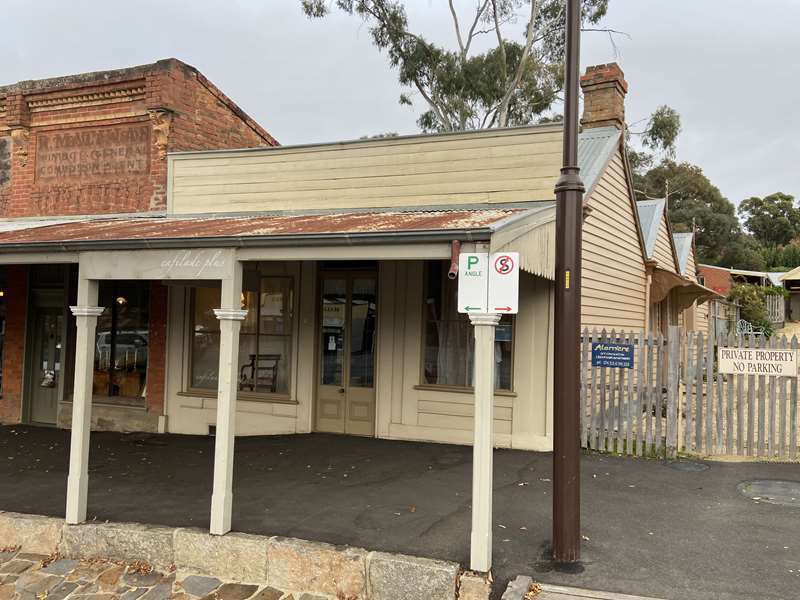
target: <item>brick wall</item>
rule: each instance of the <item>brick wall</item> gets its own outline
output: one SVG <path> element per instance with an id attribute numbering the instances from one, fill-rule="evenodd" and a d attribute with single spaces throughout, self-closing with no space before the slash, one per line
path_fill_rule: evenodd
<path id="1" fill-rule="evenodd" d="M 0 218 L 161 211 L 166 210 L 167 158 L 168 151 L 239 148 L 278 144 L 274 139 L 196 69 L 177 60 L 167 59 L 150 65 L 29 82 L 0 87 Z M 27 296 L 27 271 L 21 267 L 9 269 L 3 399 L 0 403 L 0 422 L 18 422 L 21 416 L 22 372 Z M 153 282 L 151 290 L 147 407 L 150 414 L 160 414 L 164 406 L 166 346 L 166 287 Z"/>
<path id="2" fill-rule="evenodd" d="M 0 423 L 16 423 L 21 420 L 23 381 L 22 373 L 24 362 L 26 322 L 26 318 L 28 299 L 28 266 L 13 265 L 6 268 L 6 330 L 3 348 L 3 380 L 2 399 L 0 399 Z"/>
<path id="3" fill-rule="evenodd" d="M 0 143 L 0 217 L 120 213 L 162 210 L 166 209 L 167 151 L 176 150 L 217 149 L 274 145 L 276 141 L 194 68 L 174 59 L 141 67 L 25 83 L 0 89 Z M 9 146 L 10 180 L 3 184 L 3 148 Z"/>
<path id="4" fill-rule="evenodd" d="M 726 269 L 707 266 L 698 266 L 699 275 L 703 277 L 705 286 L 725 296 L 729 295 L 732 285 L 732 280 L 730 272 Z"/>
<path id="5" fill-rule="evenodd" d="M 165 395 L 165 373 L 167 349 L 166 344 L 167 319 L 168 311 L 168 288 L 159 282 L 151 282 L 150 287 L 149 325 L 147 385 L 147 412 L 155 414 L 162 414 Z"/>

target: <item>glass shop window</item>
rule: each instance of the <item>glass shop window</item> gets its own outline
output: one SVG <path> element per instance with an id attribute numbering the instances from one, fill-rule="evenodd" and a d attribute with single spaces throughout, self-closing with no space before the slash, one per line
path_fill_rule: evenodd
<path id="1" fill-rule="evenodd" d="M 428 385 L 437 385 L 453 387 L 473 387 L 474 335 L 468 316 L 457 312 L 457 281 L 447 278 L 448 262 L 431 262 L 427 264 L 424 306 L 424 338 L 422 383 Z M 496 390 L 510 391 L 512 387 L 513 341 L 513 316 L 503 315 L 496 330 L 494 361 Z"/>
<path id="2" fill-rule="evenodd" d="M 115 282 L 101 282 L 99 288 L 99 305 L 107 308 L 98 319 L 96 333 L 93 384 L 93 394 L 97 396 L 139 398 L 146 397 L 146 382 L 148 358 L 149 324 L 149 285 L 138 282 L 113 281 Z"/>
<path id="3" fill-rule="evenodd" d="M 241 299 L 241 307 L 248 310 L 247 318 L 241 323 L 238 358 L 238 387 L 240 392 L 262 395 L 288 395 L 290 383 L 290 367 L 293 324 L 293 281 L 291 277 L 266 276 L 247 281 Z M 198 288 L 193 289 L 192 301 L 190 389 L 216 391 L 218 386 L 220 327 L 213 310 L 220 307 L 220 290 L 216 288 Z"/>

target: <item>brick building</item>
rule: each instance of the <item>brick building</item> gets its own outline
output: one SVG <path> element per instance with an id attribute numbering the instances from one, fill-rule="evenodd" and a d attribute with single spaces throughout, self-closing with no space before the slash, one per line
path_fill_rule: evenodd
<path id="1" fill-rule="evenodd" d="M 167 152 L 278 145 L 274 139 L 196 69 L 173 58 L 143 66 L 18 83 L 0 87 L 0 231 L 17 231 L 57 222 L 69 223 L 87 215 L 163 215 L 167 207 Z M 7 256 L 0 270 L 0 348 L 2 352 L 0 423 L 30 422 L 68 426 L 71 411 L 70 394 L 75 324 L 67 306 L 75 303 L 78 265 L 62 257 L 36 264 L 14 264 Z M 95 426 L 114 429 L 123 420 L 130 427 L 156 431 L 164 397 L 167 290 L 161 282 L 114 282 L 102 287 L 100 293 L 113 298 L 115 308 L 106 315 L 108 335 L 98 328 L 97 371 L 94 388 L 101 400 L 95 410 Z"/>

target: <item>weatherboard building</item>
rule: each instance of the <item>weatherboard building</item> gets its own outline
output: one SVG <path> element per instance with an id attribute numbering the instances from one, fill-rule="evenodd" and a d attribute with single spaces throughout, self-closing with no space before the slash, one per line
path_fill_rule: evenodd
<path id="1" fill-rule="evenodd" d="M 474 429 L 474 355 L 491 356 L 494 384 L 492 427 L 495 446 L 534 450 L 552 449 L 553 292 L 555 220 L 554 190 L 561 163 L 562 129 L 560 124 L 283 147 L 202 75 L 179 61 L 170 60 L 143 67 L 18 84 L 0 88 L 0 271 L 2 285 L 3 345 L 0 420 L 72 428 L 67 520 L 78 523 L 85 518 L 90 429 L 217 435 L 212 530 L 219 534 L 229 530 L 233 436 L 322 432 L 435 442 L 472 443 Z M 582 322 L 587 327 L 647 329 L 652 279 L 624 151 L 622 102 L 627 86 L 617 65 L 602 65 L 584 76 L 585 111 L 578 155 L 586 188 Z M 458 310 L 456 275 L 460 253 L 518 253 L 520 270 L 518 314 L 500 316 L 492 348 L 477 348 L 468 316 Z M 677 286 L 703 294 L 702 287 L 679 275 L 659 279 L 660 295 Z"/>

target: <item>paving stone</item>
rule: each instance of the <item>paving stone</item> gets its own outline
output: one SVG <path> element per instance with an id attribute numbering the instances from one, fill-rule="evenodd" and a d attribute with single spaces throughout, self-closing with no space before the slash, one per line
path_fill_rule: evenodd
<path id="1" fill-rule="evenodd" d="M 15 593 L 15 586 L 12 584 L 5 584 L 0 586 L 0 600 L 11 600 Z"/>
<path id="2" fill-rule="evenodd" d="M 50 590 L 47 594 L 47 600 L 62 600 L 78 588 L 79 584 L 76 582 L 70 582 L 62 581 L 62 582 Z"/>
<path id="3" fill-rule="evenodd" d="M 175 579 L 174 573 L 162 578 L 157 585 L 153 587 L 142 596 L 140 600 L 167 600 L 172 594 L 173 586 Z"/>
<path id="4" fill-rule="evenodd" d="M 360 549 L 287 538 L 272 538 L 268 546 L 269 584 L 281 589 L 294 590 L 301 590 L 322 595 L 360 598 L 365 596 L 366 580 L 366 551 Z"/>
<path id="5" fill-rule="evenodd" d="M 321 596 L 305 593 L 299 597 L 299 600 L 327 600 L 326 598 Z"/>
<path id="6" fill-rule="evenodd" d="M 15 582 L 18 578 L 18 575 L 10 574 L 6 575 L 0 575 L 0 585 L 15 583 Z"/>
<path id="7" fill-rule="evenodd" d="M 92 594 L 75 595 L 70 597 L 70 600 L 117 600 L 115 595 L 110 593 L 96 593 Z"/>
<path id="8" fill-rule="evenodd" d="M 183 592 L 175 592 L 170 595 L 169 600 L 189 600 L 190 596 L 187 594 Z"/>
<path id="9" fill-rule="evenodd" d="M 203 600 L 244 600 L 248 598 L 258 591 L 258 586 L 238 583 L 224 583 L 221 587 L 211 594 L 205 596 Z"/>
<path id="10" fill-rule="evenodd" d="M 135 588 L 126 592 L 120 596 L 120 600 L 136 600 L 140 597 L 147 592 L 147 588 Z"/>
<path id="11" fill-rule="evenodd" d="M 47 560 L 49 557 L 49 555 L 37 553 L 26 553 L 22 552 L 17 555 L 17 559 L 26 560 L 33 562 L 41 562 Z"/>
<path id="12" fill-rule="evenodd" d="M 106 562 L 98 562 L 94 563 L 82 562 L 66 576 L 67 581 L 80 581 L 84 584 L 88 582 L 93 581 L 104 571 L 108 569 L 111 563 Z"/>
<path id="13" fill-rule="evenodd" d="M 452 600 L 456 593 L 456 582 L 460 568 L 457 563 L 386 553 L 374 552 L 370 554 L 368 563 L 370 587 L 368 597 L 372 600 L 394 600 L 400 598 L 407 600 Z"/>
<path id="14" fill-rule="evenodd" d="M 253 596 L 251 600 L 279 600 L 284 596 L 284 592 L 273 587 L 267 586 L 254 596 Z"/>
<path id="15" fill-rule="evenodd" d="M 56 575 L 65 575 L 80 565 L 79 560 L 65 559 L 59 559 L 52 562 L 41 570 L 41 572 Z"/>
<path id="16" fill-rule="evenodd" d="M 0 574 L 15 574 L 17 575 L 22 573 L 33 567 L 34 563 L 16 558 L 6 563 L 0 565 Z"/>
<path id="17" fill-rule="evenodd" d="M 149 573 L 140 573 L 128 570 L 122 578 L 122 582 L 134 588 L 147 588 L 156 585 L 163 578 L 163 574 L 157 571 L 152 571 Z"/>
<path id="18" fill-rule="evenodd" d="M 223 584 L 219 579 L 212 577 L 194 575 L 186 577 L 179 585 L 189 594 L 195 596 L 205 596 Z"/>
<path id="19" fill-rule="evenodd" d="M 113 591 L 118 585 L 126 569 L 124 565 L 115 565 L 102 573 L 97 579 L 95 583 L 97 584 L 100 591 L 105 592 Z"/>
<path id="20" fill-rule="evenodd" d="M 0 564 L 2 564 L 9 561 L 15 557 L 17 553 L 16 551 L 12 552 L 13 551 L 7 551 L 3 552 L 0 552 Z"/>
<path id="21" fill-rule="evenodd" d="M 30 592 L 36 595 L 42 594 L 48 591 L 60 583 L 63 580 L 58 576 L 42 574 L 39 570 L 22 574 L 15 584 L 18 593 L 26 592 Z"/>

